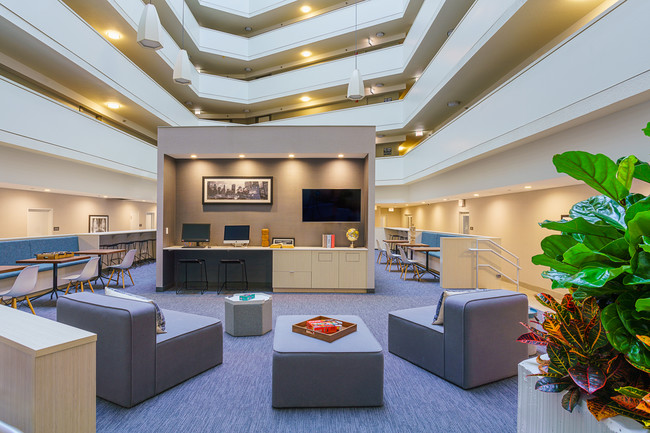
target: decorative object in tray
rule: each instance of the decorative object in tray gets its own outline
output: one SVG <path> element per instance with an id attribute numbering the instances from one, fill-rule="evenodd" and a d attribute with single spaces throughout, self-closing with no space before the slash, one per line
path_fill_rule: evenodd
<path id="1" fill-rule="evenodd" d="M 55 260 L 72 257 L 74 256 L 74 252 L 69 252 L 61 251 L 59 252 L 46 252 L 38 254 L 36 254 L 36 259 L 41 260 L 50 260 L 55 259 Z"/>
<path id="2" fill-rule="evenodd" d="M 317 316 L 315 317 L 292 325 L 292 331 L 304 335 L 330 343 L 340 338 L 350 334 L 357 330 L 357 326 L 355 323 L 343 321 L 337 319 L 324 316 Z"/>

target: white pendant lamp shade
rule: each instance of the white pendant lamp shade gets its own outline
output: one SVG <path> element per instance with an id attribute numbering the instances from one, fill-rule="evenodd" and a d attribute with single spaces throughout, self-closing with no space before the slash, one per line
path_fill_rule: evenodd
<path id="1" fill-rule="evenodd" d="M 145 5 L 139 24 L 137 32 L 137 42 L 143 47 L 157 50 L 163 47 L 160 41 L 160 32 L 161 24 L 155 6 L 150 3 Z"/>
<path id="2" fill-rule="evenodd" d="M 188 85 L 192 83 L 191 77 L 191 73 L 194 68 L 190 62 L 188 55 L 186 50 L 181 49 L 178 54 L 175 64 L 173 72 L 173 80 L 177 83 L 181 84 Z"/>
<path id="3" fill-rule="evenodd" d="M 355 68 L 352 73 L 348 87 L 347 94 L 347 98 L 351 100 L 362 100 L 365 96 L 365 91 L 362 77 L 358 69 Z"/>

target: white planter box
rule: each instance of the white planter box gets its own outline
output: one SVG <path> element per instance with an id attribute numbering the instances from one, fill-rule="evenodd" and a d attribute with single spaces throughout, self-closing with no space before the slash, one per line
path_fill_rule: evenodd
<path id="1" fill-rule="evenodd" d="M 520 362 L 518 368 L 518 400 L 517 433 L 588 433 L 635 432 L 642 433 L 647 432 L 640 423 L 625 417 L 618 416 L 598 422 L 588 410 L 583 398 L 571 414 L 561 407 L 561 399 L 564 393 L 547 393 L 535 390 L 534 386 L 539 377 L 528 377 L 529 374 L 535 374 L 539 372 L 535 359 L 531 359 Z"/>

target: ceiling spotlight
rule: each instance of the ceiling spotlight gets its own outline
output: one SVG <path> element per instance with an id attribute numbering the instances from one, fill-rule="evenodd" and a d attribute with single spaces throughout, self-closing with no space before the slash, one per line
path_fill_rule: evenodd
<path id="1" fill-rule="evenodd" d="M 107 32 L 106 30 L 106 35 L 111 39 L 112 39 L 116 40 L 121 38 L 122 37 L 121 33 L 115 30 L 108 30 Z"/>
<path id="2" fill-rule="evenodd" d="M 377 83 L 376 82 L 375 87 L 379 87 L 378 88 L 384 87 L 384 83 Z"/>
<path id="3" fill-rule="evenodd" d="M 383 134 L 377 134 L 376 137 L 378 138 L 382 138 L 386 136 Z"/>
<path id="4" fill-rule="evenodd" d="M 460 105 L 462 103 L 459 101 L 449 101 L 448 103 L 447 101 L 447 106 L 450 107 L 456 107 Z"/>
<path id="5" fill-rule="evenodd" d="M 304 96 L 299 99 L 303 102 L 307 102 L 311 100 L 311 98 L 307 96 Z"/>
<path id="6" fill-rule="evenodd" d="M 479 197 L 479 195 L 480 194 L 476 193 L 472 195 L 475 197 Z"/>
<path id="7" fill-rule="evenodd" d="M 195 109 L 194 112 L 195 115 L 199 115 L 201 114 L 201 110 L 199 109 Z"/>
<path id="8" fill-rule="evenodd" d="M 422 204 L 426 204 L 423 200 L 421 203 Z"/>
<path id="9" fill-rule="evenodd" d="M 249 32 L 253 30 L 252 27 L 248 26 L 247 26 L 243 29 L 248 32 Z"/>
<path id="10" fill-rule="evenodd" d="M 339 153 L 338 158 L 344 158 L 344 154 L 340 154 Z"/>
<path id="11" fill-rule="evenodd" d="M 448 37 L 453 33 L 454 29 L 452 28 L 453 29 L 449 29 L 446 34 L 447 34 Z"/>
<path id="12" fill-rule="evenodd" d="M 103 198 L 108 198 L 108 196 L 107 195 L 103 195 Z"/>
<path id="13" fill-rule="evenodd" d="M 247 66 L 244 70 L 246 71 L 244 72 L 251 72 L 252 70 L 252 68 L 248 67 Z"/>
<path id="14" fill-rule="evenodd" d="M 303 57 L 310 57 L 312 54 L 313 53 L 307 50 L 305 50 L 300 53 Z"/>
<path id="15" fill-rule="evenodd" d="M 46 192 L 50 192 L 51 190 L 52 189 L 47 189 L 47 188 L 43 190 Z"/>
<path id="16" fill-rule="evenodd" d="M 288 157 L 291 158 L 295 158 L 295 155 L 293 154 L 289 154 Z"/>
<path id="17" fill-rule="evenodd" d="M 300 11 L 304 13 L 308 13 L 313 9 L 309 6 L 305 5 L 300 8 Z"/>
<path id="18" fill-rule="evenodd" d="M 394 208 L 393 207 L 389 207 L 388 210 L 390 212 L 394 212 Z"/>
<path id="19" fill-rule="evenodd" d="M 250 111 L 250 109 L 244 109 L 243 112 L 245 113 L 249 113 Z"/>
<path id="20" fill-rule="evenodd" d="M 197 158 L 197 155 L 195 154 L 191 154 L 190 157 L 193 158 Z"/>
<path id="21" fill-rule="evenodd" d="M 423 136 L 423 130 L 416 130 L 415 132 L 415 136 L 418 137 Z"/>
<path id="22" fill-rule="evenodd" d="M 533 187 L 531 185 L 527 185 L 523 187 L 526 189 L 530 189 Z"/>
<path id="23" fill-rule="evenodd" d="M 111 109 L 118 109 L 122 106 L 119 103 L 110 101 L 112 102 L 106 102 L 106 106 Z"/>
<path id="24" fill-rule="evenodd" d="M 245 158 L 245 155 L 243 154 L 239 154 L 239 158 Z"/>
<path id="25" fill-rule="evenodd" d="M 376 34 L 376 37 L 380 38 L 384 36 L 385 34 L 386 33 L 379 31 L 381 32 L 377 32 Z"/>

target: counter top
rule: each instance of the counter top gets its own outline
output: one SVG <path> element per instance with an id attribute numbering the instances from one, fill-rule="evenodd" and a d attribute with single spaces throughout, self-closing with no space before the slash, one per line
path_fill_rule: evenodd
<path id="1" fill-rule="evenodd" d="M 212 246 L 201 248 L 191 247 L 173 246 L 162 248 L 165 250 L 197 250 L 201 251 L 210 250 L 258 250 L 281 251 L 326 251 L 330 250 L 335 251 L 368 251 L 368 249 L 364 247 L 353 248 L 347 247 L 326 248 L 320 247 L 305 247 L 283 248 L 274 248 L 258 246 L 245 246 L 241 247 L 227 246 Z"/>

